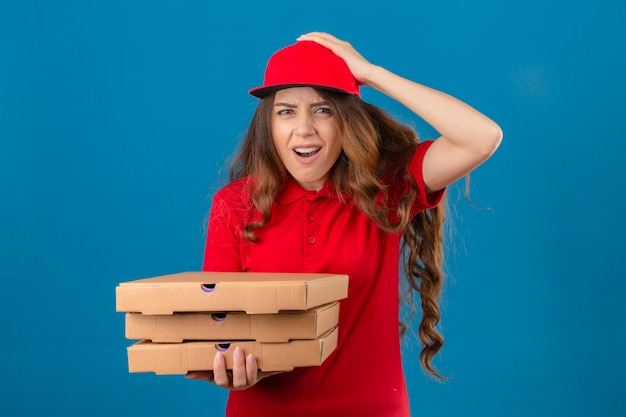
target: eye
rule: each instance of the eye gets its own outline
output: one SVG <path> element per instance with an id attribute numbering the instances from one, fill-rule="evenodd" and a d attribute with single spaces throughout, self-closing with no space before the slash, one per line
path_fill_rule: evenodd
<path id="1" fill-rule="evenodd" d="M 283 109 L 278 111 L 277 110 L 277 115 L 285 115 L 292 114 L 294 113 L 293 109 Z"/>
<path id="2" fill-rule="evenodd" d="M 332 110 L 330 108 L 326 107 L 319 107 L 314 111 L 317 113 L 328 114 L 332 114 Z"/>

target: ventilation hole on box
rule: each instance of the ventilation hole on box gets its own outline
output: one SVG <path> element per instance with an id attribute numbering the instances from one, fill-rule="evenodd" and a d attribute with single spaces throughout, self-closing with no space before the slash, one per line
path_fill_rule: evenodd
<path id="1" fill-rule="evenodd" d="M 230 347 L 230 343 L 217 343 L 219 344 L 215 344 L 216 351 L 217 350 L 221 352 L 227 352 Z"/>
<path id="2" fill-rule="evenodd" d="M 217 322 L 220 322 L 225 320 L 227 316 L 227 313 L 223 312 L 216 312 L 211 314 L 212 319 Z"/>
<path id="3" fill-rule="evenodd" d="M 214 283 L 207 283 L 209 284 L 204 283 L 200 285 L 202 286 L 201 287 L 204 292 L 210 293 L 214 291 L 216 286 L 216 284 Z"/>

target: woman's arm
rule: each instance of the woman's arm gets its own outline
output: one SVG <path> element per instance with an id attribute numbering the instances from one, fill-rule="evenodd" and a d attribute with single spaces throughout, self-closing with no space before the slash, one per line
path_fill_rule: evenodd
<path id="1" fill-rule="evenodd" d="M 403 104 L 432 126 L 441 135 L 429 149 L 424 159 L 423 168 L 424 182 L 428 192 L 439 190 L 469 173 L 492 155 L 502 140 L 502 132 L 498 125 L 488 118 L 468 105 L 449 95 L 401 77 L 379 66 L 370 63 L 357 52 L 349 43 L 322 32 L 314 32 L 301 36 L 298 40 L 312 40 L 330 49 L 344 60 L 359 83 L 376 89 Z"/>

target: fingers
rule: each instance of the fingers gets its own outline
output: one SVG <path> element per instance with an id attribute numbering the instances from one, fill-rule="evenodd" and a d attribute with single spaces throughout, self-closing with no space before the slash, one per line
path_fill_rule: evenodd
<path id="1" fill-rule="evenodd" d="M 340 46 L 349 47 L 349 43 L 341 40 L 329 34 L 322 32 L 312 32 L 305 34 L 301 35 L 297 40 L 309 40 L 314 41 L 330 49 L 337 54 Z"/>
<path id="2" fill-rule="evenodd" d="M 225 358 L 221 352 L 217 352 L 214 358 L 212 371 L 190 371 L 186 373 L 185 377 L 189 379 L 198 380 L 204 380 L 215 384 L 226 389 L 237 390 L 245 389 L 254 385 L 262 379 L 281 372 L 264 372 L 260 371 L 255 357 L 251 353 L 246 357 L 242 349 L 237 345 L 233 352 L 233 361 L 232 370 L 228 370 Z"/>
<path id="3" fill-rule="evenodd" d="M 310 32 L 300 36 L 298 39 L 314 39 L 319 42 L 328 44 L 331 43 L 340 43 L 345 42 L 332 35 L 324 32 Z"/>
<path id="4" fill-rule="evenodd" d="M 373 67 L 374 66 L 357 51 L 352 46 L 349 42 L 341 40 L 327 33 L 321 32 L 310 32 L 299 37 L 298 41 L 303 40 L 307 40 L 316 42 L 329 49 L 338 56 L 342 58 L 346 63 L 353 75 L 361 85 L 366 85 Z"/>
<path id="5" fill-rule="evenodd" d="M 246 359 L 246 369 L 248 384 L 253 385 L 258 382 L 258 377 L 259 373 L 256 358 L 252 355 L 248 355 Z"/>
<path id="6" fill-rule="evenodd" d="M 233 353 L 233 365 L 232 374 L 233 376 L 232 385 L 234 389 L 240 389 L 244 388 L 248 385 L 246 367 L 243 350 L 237 345 Z"/>
<path id="7" fill-rule="evenodd" d="M 309 32 L 311 33 L 304 34 L 297 38 L 297 40 L 309 40 L 314 41 L 325 47 L 332 50 L 336 54 L 343 57 L 347 55 L 356 55 L 360 57 L 360 55 L 352 46 L 349 42 L 339 39 L 334 36 L 327 33 L 321 32 Z"/>
<path id="8" fill-rule="evenodd" d="M 232 371 L 228 372 L 225 359 L 221 352 L 217 352 L 213 362 L 213 370 L 211 374 L 212 379 L 208 379 L 200 372 L 188 372 L 187 377 L 191 379 L 203 379 L 208 380 L 224 388 L 237 390 L 247 388 L 257 383 L 259 379 L 258 376 L 259 372 L 256 360 L 253 355 L 248 355 L 246 358 L 242 349 L 237 345 L 233 352 L 233 362 Z"/>
<path id="9" fill-rule="evenodd" d="M 221 352 L 217 352 L 213 362 L 213 373 L 214 383 L 219 386 L 226 388 L 230 385 L 230 383 L 226 368 L 226 365 L 224 357 Z"/>
<path id="10" fill-rule="evenodd" d="M 319 32 L 312 32 L 307 34 L 301 35 L 298 39 L 298 41 L 305 40 L 313 41 L 329 49 L 347 62 L 349 66 L 349 61 L 353 60 L 357 58 L 364 60 L 364 59 L 348 42 L 340 40 L 331 35 Z"/>

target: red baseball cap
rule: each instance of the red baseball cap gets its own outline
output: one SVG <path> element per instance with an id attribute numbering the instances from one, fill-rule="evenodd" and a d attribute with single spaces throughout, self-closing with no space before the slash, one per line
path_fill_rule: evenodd
<path id="1" fill-rule="evenodd" d="M 249 90 L 250 94 L 258 98 L 262 98 L 274 92 L 284 88 L 308 86 L 319 87 L 360 96 L 359 86 L 357 81 L 348 68 L 344 60 L 335 54 L 329 49 L 313 41 L 301 41 L 275 52 L 270 58 L 266 68 L 263 85 Z"/>

